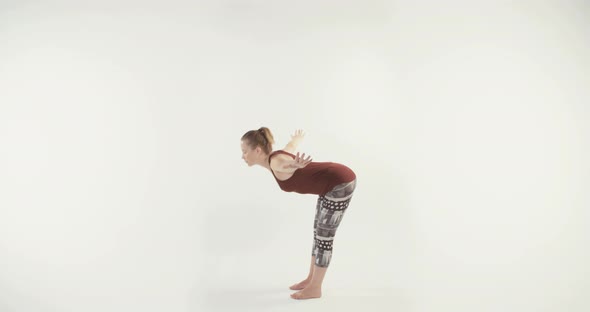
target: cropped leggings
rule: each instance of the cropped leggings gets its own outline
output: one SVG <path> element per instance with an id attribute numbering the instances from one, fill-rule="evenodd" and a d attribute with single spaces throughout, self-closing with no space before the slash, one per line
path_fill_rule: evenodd
<path id="1" fill-rule="evenodd" d="M 337 185 L 329 192 L 318 197 L 314 222 L 314 239 L 312 251 L 312 256 L 315 256 L 315 265 L 322 267 L 328 267 L 331 260 L 333 248 L 333 242 L 337 229 L 350 202 L 356 186 L 356 179 L 353 181 Z"/>

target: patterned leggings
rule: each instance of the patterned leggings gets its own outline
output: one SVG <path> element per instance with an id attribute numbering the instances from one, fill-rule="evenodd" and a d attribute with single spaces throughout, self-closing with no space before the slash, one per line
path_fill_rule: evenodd
<path id="1" fill-rule="evenodd" d="M 356 180 L 338 185 L 329 192 L 324 195 L 320 195 L 317 202 L 316 213 L 314 223 L 314 241 L 312 251 L 312 256 L 316 256 L 315 265 L 322 267 L 328 267 L 332 256 L 333 242 L 336 231 L 349 204 L 356 186 Z"/>

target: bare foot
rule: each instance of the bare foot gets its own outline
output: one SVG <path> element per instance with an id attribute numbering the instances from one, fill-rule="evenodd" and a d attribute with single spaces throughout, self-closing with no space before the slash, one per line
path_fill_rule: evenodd
<path id="1" fill-rule="evenodd" d="M 321 289 L 319 288 L 313 288 L 309 287 L 311 288 L 306 288 L 295 293 L 291 294 L 291 298 L 296 299 L 303 299 L 320 298 L 321 296 Z"/>
<path id="2" fill-rule="evenodd" d="M 305 288 L 310 282 L 310 279 L 306 279 L 289 287 L 292 290 L 301 290 Z"/>

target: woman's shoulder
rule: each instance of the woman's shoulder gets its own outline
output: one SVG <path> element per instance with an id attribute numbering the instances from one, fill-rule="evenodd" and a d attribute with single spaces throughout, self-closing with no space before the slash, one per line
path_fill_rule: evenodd
<path id="1" fill-rule="evenodd" d="M 270 153 L 270 157 L 277 156 L 284 156 L 282 157 L 287 158 L 291 159 L 295 157 L 295 155 L 289 152 L 282 150 L 276 150 Z"/>
<path id="2" fill-rule="evenodd" d="M 282 167 L 281 163 L 285 161 L 289 161 L 295 158 L 295 155 L 292 154 L 288 152 L 281 150 L 277 150 L 270 153 L 269 158 L 269 163 L 271 167 L 274 170 L 278 170 Z"/>

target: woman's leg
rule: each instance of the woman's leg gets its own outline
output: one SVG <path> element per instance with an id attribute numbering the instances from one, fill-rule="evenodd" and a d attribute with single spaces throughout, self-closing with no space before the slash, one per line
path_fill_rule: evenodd
<path id="1" fill-rule="evenodd" d="M 310 268 L 308 276 L 302 281 L 291 286 L 290 285 L 290 289 L 295 290 L 299 290 L 303 289 L 308 285 L 312 278 L 314 271 L 316 259 L 316 244 L 317 226 L 321 210 L 323 196 L 318 196 L 316 207 L 316 211 L 314 220 L 313 231 L 314 234 L 313 239 L 311 258 Z"/>
<path id="2" fill-rule="evenodd" d="M 344 183 L 337 186 L 318 201 L 319 205 L 314 224 L 314 248 L 312 253 L 313 265 L 313 269 L 312 278 L 304 289 L 291 295 L 294 299 L 300 299 L 317 298 L 321 296 L 321 288 L 326 271 L 330 263 L 333 252 L 333 242 L 337 229 L 350 202 L 354 191 L 356 187 L 356 180 L 348 183 Z"/>
<path id="3" fill-rule="evenodd" d="M 311 259 L 310 270 L 308 275 L 304 280 L 289 287 L 292 290 L 301 290 L 303 289 L 311 282 L 313 274 L 314 274 L 315 260 L 315 256 L 312 256 Z"/>

